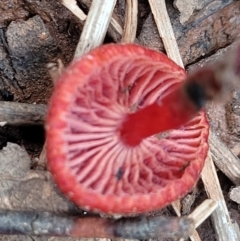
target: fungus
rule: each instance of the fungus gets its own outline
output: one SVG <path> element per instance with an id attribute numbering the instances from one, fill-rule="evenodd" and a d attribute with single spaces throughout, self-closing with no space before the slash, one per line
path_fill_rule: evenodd
<path id="1" fill-rule="evenodd" d="M 208 149 L 208 134 L 209 126 L 204 112 L 201 108 L 209 95 L 202 86 L 201 81 L 197 81 L 193 78 L 186 78 L 186 72 L 163 54 L 143 47 L 131 44 L 122 45 L 110 44 L 98 48 L 72 62 L 60 77 L 51 98 L 47 120 L 47 155 L 49 168 L 58 187 L 77 205 L 87 210 L 111 214 L 120 214 L 127 215 L 147 212 L 159 209 L 169 204 L 173 201 L 185 195 L 196 183 L 204 164 Z"/>

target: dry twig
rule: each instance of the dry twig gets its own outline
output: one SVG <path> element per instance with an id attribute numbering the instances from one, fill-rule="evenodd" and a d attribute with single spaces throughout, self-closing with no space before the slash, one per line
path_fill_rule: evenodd
<path id="1" fill-rule="evenodd" d="M 43 212 L 37 213 L 33 211 L 0 211 L 0 234 L 17 234 L 34 235 L 57 236 L 89 238 L 120 238 L 118 237 L 129 239 L 142 239 L 171 238 L 188 237 L 193 228 L 193 221 L 188 218 L 182 218 L 180 219 L 160 216 L 150 217 L 126 218 L 118 219 L 118 220 L 94 217 L 85 217 L 83 218 L 58 215 L 48 212 Z"/>
<path id="2" fill-rule="evenodd" d="M 42 124 L 44 123 L 44 119 L 47 109 L 46 105 L 38 104 L 29 104 L 14 102 L 8 102 L 0 101 L 0 125 L 10 124 L 11 125 L 17 125 L 38 124 Z"/>

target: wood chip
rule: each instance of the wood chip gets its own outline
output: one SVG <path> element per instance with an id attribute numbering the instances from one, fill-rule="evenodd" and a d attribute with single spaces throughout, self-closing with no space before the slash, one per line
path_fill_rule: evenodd
<path id="1" fill-rule="evenodd" d="M 231 190 L 229 193 L 229 198 L 233 201 L 239 204 L 240 204 L 240 186 L 236 187 L 232 189 Z"/>
<path id="2" fill-rule="evenodd" d="M 79 57 L 85 53 L 90 51 L 92 49 L 102 44 L 104 40 L 110 21 L 116 1 L 117 0 L 93 0 L 82 32 L 81 35 L 80 39 L 75 52 L 75 58 Z"/>
<path id="3" fill-rule="evenodd" d="M 122 38 L 122 42 L 125 43 L 130 43 L 134 42 L 135 38 L 136 38 L 137 26 L 138 8 L 138 1 L 136 0 L 127 0 L 126 2 L 125 21 L 123 34 Z"/>

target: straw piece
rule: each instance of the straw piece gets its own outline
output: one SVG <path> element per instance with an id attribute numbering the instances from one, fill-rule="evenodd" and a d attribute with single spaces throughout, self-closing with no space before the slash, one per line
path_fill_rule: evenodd
<path id="1" fill-rule="evenodd" d="M 119 42 L 121 39 L 123 31 L 123 25 L 122 21 L 118 15 L 114 12 L 113 11 L 112 16 L 110 22 L 110 23 L 107 33 L 108 31 L 108 35 L 112 38 L 114 42 Z M 89 9 L 91 5 L 92 1 L 93 0 L 79 0 L 82 5 L 86 8 Z"/>
<path id="2" fill-rule="evenodd" d="M 210 154 L 209 154 L 206 160 L 206 161 L 202 174 L 202 179 L 207 193 L 210 198 L 218 203 L 218 207 L 212 214 L 212 218 L 218 241 L 235 241 L 239 240 L 237 237 L 237 233 L 231 221 L 227 207 L 222 193 L 220 185 L 214 165 Z"/>
<path id="3" fill-rule="evenodd" d="M 60 1 L 62 4 L 63 5 L 71 11 L 75 16 L 79 18 L 81 22 L 84 22 L 85 21 L 87 16 L 84 13 L 77 5 L 76 0 L 60 0 Z"/>
<path id="4" fill-rule="evenodd" d="M 117 0 L 93 0 L 82 32 L 81 35 L 79 42 L 76 49 L 74 58 L 80 57 L 80 56 L 94 48 L 102 44 L 106 34 L 110 21 L 116 1 Z"/>
<path id="5" fill-rule="evenodd" d="M 149 3 L 159 32 L 160 36 L 161 37 L 166 51 L 169 58 L 173 59 L 179 66 L 183 67 L 183 63 L 182 60 L 176 40 L 174 34 L 170 20 L 166 7 L 165 1 L 161 0 L 149 0 Z"/>
<path id="6" fill-rule="evenodd" d="M 138 5 L 138 1 L 136 0 L 127 0 L 126 3 L 125 21 L 123 34 L 122 38 L 122 42 L 125 43 L 129 43 L 134 42 L 135 38 L 136 38 L 137 26 Z"/>

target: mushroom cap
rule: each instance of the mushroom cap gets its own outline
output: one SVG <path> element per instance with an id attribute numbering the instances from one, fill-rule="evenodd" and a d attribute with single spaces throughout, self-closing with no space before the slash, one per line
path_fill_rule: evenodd
<path id="1" fill-rule="evenodd" d="M 56 86 L 50 102 L 46 125 L 48 166 L 58 187 L 66 195 L 76 204 L 84 209 L 103 213 L 127 215 L 147 212 L 159 209 L 184 196 L 196 183 L 204 164 L 208 149 L 208 135 L 209 127 L 204 110 L 200 112 L 192 120 L 178 129 L 168 131 L 151 136 L 142 140 L 140 144 L 134 147 L 126 145 L 121 139 L 119 129 L 124 119 L 127 115 L 162 98 L 170 93 L 172 89 L 181 84 L 186 77 L 185 71 L 163 54 L 134 44 L 110 44 L 101 46 L 73 62 L 60 77 Z"/>

